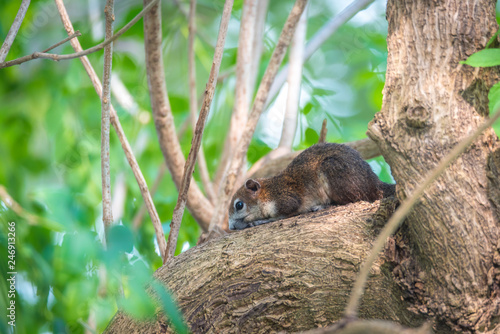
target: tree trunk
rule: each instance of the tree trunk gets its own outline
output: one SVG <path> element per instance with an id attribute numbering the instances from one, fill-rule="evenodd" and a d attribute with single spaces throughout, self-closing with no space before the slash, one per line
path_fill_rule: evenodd
<path id="1" fill-rule="evenodd" d="M 498 28 L 495 16 L 495 1 L 488 0 L 470 1 L 458 0 L 440 1 L 388 0 L 387 17 L 389 25 L 387 74 L 382 111 L 376 115 L 369 128 L 369 136 L 378 143 L 398 185 L 397 194 L 400 199 L 410 196 L 414 188 L 426 175 L 453 147 L 482 123 L 488 114 L 488 88 L 498 80 L 498 68 L 478 69 L 458 64 L 473 53 L 482 49 Z M 423 314 L 436 315 L 441 328 L 462 331 L 486 330 L 499 320 L 500 301 L 499 290 L 498 260 L 499 226 L 498 191 L 498 169 L 488 167 L 488 161 L 498 157 L 499 141 L 490 128 L 429 188 L 406 221 L 411 250 L 418 269 L 404 278 L 408 286 L 413 286 L 416 276 L 423 280 L 423 289 L 416 294 L 417 307 Z"/>

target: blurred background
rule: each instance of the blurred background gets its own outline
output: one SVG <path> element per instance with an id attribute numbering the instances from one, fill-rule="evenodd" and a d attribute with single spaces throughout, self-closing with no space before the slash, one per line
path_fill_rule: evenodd
<path id="1" fill-rule="evenodd" d="M 156 305 L 143 290 L 144 283 L 161 264 L 153 228 L 147 212 L 136 229 L 132 223 L 142 203 L 141 194 L 115 133 L 111 130 L 111 166 L 113 214 L 118 226 L 112 229 L 110 245 L 106 251 L 101 245 L 102 227 L 100 146 L 101 103 L 80 61 L 76 59 L 64 61 L 35 60 L 0 71 L 0 214 L 0 266 L 4 278 L 7 272 L 7 222 L 16 222 L 16 333 L 63 333 L 102 332 L 119 306 L 141 319 L 154 313 Z M 378 0 L 343 26 L 305 63 L 300 98 L 300 114 L 293 148 L 303 149 L 317 142 L 323 119 L 328 121 L 327 141 L 340 143 L 365 138 L 368 123 L 381 108 L 387 56 L 386 39 L 385 1 Z M 150 189 L 163 162 L 151 113 L 144 57 L 142 19 L 114 43 L 112 101 Z M 186 16 L 189 0 L 163 1 L 163 45 L 168 93 L 185 157 L 190 149 L 192 130 L 189 125 L 188 64 L 187 46 L 188 26 Z M 234 100 L 236 59 L 243 0 L 236 0 L 233 8 L 219 80 L 202 143 L 212 178 L 218 166 L 230 120 Z M 67 37 L 53 0 L 33 1 L 6 60 L 14 59 L 41 50 Z M 211 66 L 224 0 L 198 0 L 196 21 L 199 32 L 195 44 L 198 94 L 203 93 Z M 104 0 L 65 1 L 73 26 L 83 34 L 79 39 L 84 49 L 101 42 L 104 36 Z M 262 116 L 248 153 L 249 166 L 277 146 L 280 138 L 287 84 Z M 261 80 L 293 1 L 270 1 L 265 28 L 264 50 L 258 76 Z M 307 40 L 351 1 L 311 1 L 308 8 Z M 177 191 L 167 171 L 153 197 L 166 234 L 177 198 Z M 195 246 L 201 230 L 186 210 L 180 232 L 177 254 Z M 132 19 L 142 8 L 142 1 L 116 0 L 115 5 L 115 31 Z M 0 40 L 4 39 L 19 8 L 19 1 L 0 0 Z M 369 163 L 383 181 L 392 182 L 389 168 L 380 156 Z M 102 50 L 88 56 L 98 75 L 102 77 L 103 55 Z M 6 310 L 8 282 L 2 278 L 0 308 Z M 0 333 L 10 332 L 7 319 L 3 314 L 0 318 Z M 74 52 L 67 43 L 51 52 L 63 54 Z M 20 205 L 17 211 L 5 203 L 7 194 Z M 199 175 L 195 170 L 194 181 L 201 184 Z"/>

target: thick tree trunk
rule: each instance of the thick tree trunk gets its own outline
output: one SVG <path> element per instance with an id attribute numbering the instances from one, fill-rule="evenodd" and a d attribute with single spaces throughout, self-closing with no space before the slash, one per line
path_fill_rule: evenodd
<path id="1" fill-rule="evenodd" d="M 488 0 L 468 1 L 460 0 L 442 1 L 388 0 L 387 17 L 389 23 L 388 50 L 389 55 L 383 107 L 372 122 L 369 131 L 370 137 L 378 143 L 386 160 L 390 165 L 397 184 L 399 198 L 409 197 L 415 187 L 452 147 L 478 127 L 488 115 L 488 89 L 498 78 L 498 69 L 477 69 L 458 63 L 473 53 L 484 48 L 489 39 L 498 28 L 495 16 L 495 1 Z M 422 313 L 437 316 L 440 328 L 461 331 L 489 330 L 499 321 L 500 299 L 498 270 L 498 245 L 500 233 L 498 198 L 498 169 L 493 168 L 494 154 L 500 145 L 493 130 L 489 129 L 430 187 L 405 223 L 417 270 L 402 278 L 408 286 L 414 286 L 416 276 L 423 280 L 423 287 L 416 292 L 417 307 Z"/>
<path id="2" fill-rule="evenodd" d="M 155 277 L 164 283 L 174 294 L 192 331 L 196 333 L 265 333 L 283 330 L 294 332 L 328 325 L 340 319 L 361 263 L 370 249 L 379 225 L 384 222 L 394 209 L 394 201 L 386 201 L 379 210 L 379 202 L 373 203 L 361 202 L 275 222 L 227 235 L 192 249 L 180 255 L 156 272 Z M 411 305 L 404 301 L 402 293 L 390 275 L 390 266 L 382 258 L 373 269 L 362 304 L 360 313 L 363 318 L 391 320 L 413 326 L 419 325 L 423 320 L 406 309 Z M 137 323 L 119 312 L 107 329 L 106 333 L 147 333 L 160 332 L 168 327 L 164 316 L 158 316 L 154 322 Z"/>

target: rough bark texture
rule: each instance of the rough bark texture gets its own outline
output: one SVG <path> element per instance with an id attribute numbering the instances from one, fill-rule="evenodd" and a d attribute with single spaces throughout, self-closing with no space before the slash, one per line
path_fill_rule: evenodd
<path id="1" fill-rule="evenodd" d="M 387 8 L 387 17 L 389 25 L 387 74 L 382 111 L 376 115 L 370 126 L 369 135 L 378 143 L 398 185 L 398 195 L 401 200 L 411 194 L 413 189 L 450 149 L 482 123 L 488 114 L 488 89 L 498 78 L 498 68 L 480 70 L 458 63 L 483 47 L 498 28 L 495 17 L 495 2 L 490 0 L 468 1 L 461 0 L 443 1 L 403 1 L 389 0 Z M 417 276 L 421 282 L 419 291 L 413 291 L 417 309 L 424 314 L 437 317 L 437 330 L 442 331 L 491 331 L 499 320 L 500 302 L 498 276 L 494 278 L 495 267 L 494 258 L 497 251 L 500 233 L 498 215 L 498 190 L 493 190 L 498 182 L 498 160 L 494 159 L 493 152 L 499 148 L 498 139 L 491 128 L 473 144 L 428 190 L 407 219 L 407 230 L 411 251 L 416 261 L 414 269 L 407 272 L 403 280 L 407 286 L 414 286 Z"/>
<path id="2" fill-rule="evenodd" d="M 191 249 L 175 258 L 156 272 L 155 277 L 164 283 L 174 294 L 192 331 L 196 333 L 264 333 L 284 330 L 292 332 L 314 328 L 331 324 L 340 318 L 361 262 L 366 257 L 379 225 L 384 222 L 394 209 L 394 202 L 387 199 L 379 209 L 380 202 L 371 203 L 361 202 L 329 209 L 267 224 L 227 235 Z M 422 319 L 407 310 L 408 304 L 389 273 L 391 266 L 381 259 L 372 272 L 362 304 L 360 313 L 363 318 L 386 319 L 412 326 L 421 325 Z M 146 333 L 171 331 L 164 317 L 158 314 L 152 322 L 137 323 L 119 312 L 107 328 L 106 333 Z"/>

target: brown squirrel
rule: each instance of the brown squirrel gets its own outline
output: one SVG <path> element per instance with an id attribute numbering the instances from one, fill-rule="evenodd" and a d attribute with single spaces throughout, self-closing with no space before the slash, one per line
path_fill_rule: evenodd
<path id="1" fill-rule="evenodd" d="M 393 195 L 395 191 L 395 185 L 385 183 L 379 180 L 367 162 L 363 160 L 358 152 L 346 145 L 330 143 L 322 143 L 313 146 L 305 150 L 292 161 L 284 171 L 273 177 L 268 178 L 248 179 L 242 187 L 233 196 L 229 209 L 229 228 L 235 231 L 308 212 L 317 211 L 331 205 L 343 205 L 354 202 L 361 201 L 372 202 Z"/>

